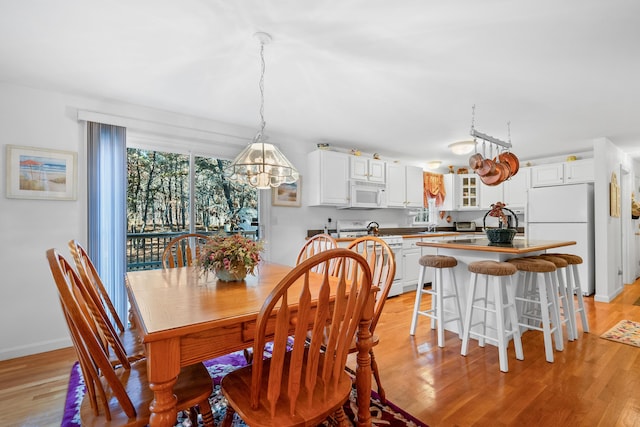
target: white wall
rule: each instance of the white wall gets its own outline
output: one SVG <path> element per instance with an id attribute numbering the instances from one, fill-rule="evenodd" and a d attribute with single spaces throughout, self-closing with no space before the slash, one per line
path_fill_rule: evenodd
<path id="1" fill-rule="evenodd" d="M 74 201 L 23 200 L 0 197 L 0 233 L 3 250 L 0 260 L 2 279 L 0 290 L 0 360 L 66 347 L 71 345 L 45 255 L 46 249 L 55 247 L 68 257 L 67 242 L 75 238 L 86 245 L 86 140 L 84 123 L 78 121 L 78 111 L 99 113 L 96 117 L 128 128 L 128 137 L 140 144 L 158 144 L 164 147 L 184 147 L 185 143 L 197 154 L 211 154 L 231 159 L 253 136 L 257 129 L 242 127 L 121 103 L 4 84 L 0 82 L 0 128 L 3 132 L 0 161 L 4 165 L 7 144 L 73 151 L 78 152 L 78 198 Z M 338 219 L 372 219 L 384 226 L 403 225 L 406 217 L 401 210 L 369 211 L 342 211 L 331 208 L 301 207 L 271 207 L 270 191 L 262 191 L 261 199 L 267 226 L 267 260 L 293 265 L 299 247 L 303 244 L 307 229 L 322 228 L 327 218 Z M 304 176 L 306 172 L 306 155 L 315 145 L 302 139 L 271 134 L 271 140 L 279 145 L 303 176 L 302 188 L 304 201 Z M 5 172 L 0 179 L 5 188 Z"/>
<path id="2" fill-rule="evenodd" d="M 631 158 L 606 138 L 601 138 L 594 141 L 595 178 L 594 194 L 595 212 L 595 251 L 596 267 L 595 276 L 596 288 L 595 301 L 610 302 L 621 292 L 624 286 L 620 272 L 623 264 L 622 256 L 634 258 L 634 253 L 622 252 L 622 237 L 623 221 L 632 221 L 629 210 L 622 210 L 620 218 L 610 216 L 609 203 L 609 185 L 612 173 L 615 172 L 620 185 L 620 173 L 621 167 L 629 171 L 631 175 L 630 182 L 634 182 L 637 171 Z M 631 188 L 627 188 L 627 192 L 621 195 L 621 199 L 631 199 Z"/>

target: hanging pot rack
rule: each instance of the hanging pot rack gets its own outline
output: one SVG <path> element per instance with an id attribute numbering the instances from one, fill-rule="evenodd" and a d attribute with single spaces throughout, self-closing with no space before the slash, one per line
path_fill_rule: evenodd
<path id="1" fill-rule="evenodd" d="M 475 129 L 475 103 L 472 107 L 472 118 L 471 125 L 470 134 L 475 140 L 479 139 L 486 142 L 497 145 L 506 149 L 509 150 L 512 146 L 510 135 L 510 122 L 507 123 L 509 138 L 509 142 L 506 142 L 494 137 L 480 132 Z"/>
<path id="2" fill-rule="evenodd" d="M 470 134 L 474 139 L 475 145 L 475 153 L 469 158 L 469 163 L 475 173 L 479 175 L 484 184 L 492 186 L 497 185 L 514 176 L 519 171 L 519 161 L 516 155 L 509 151 L 512 147 L 510 131 L 510 122 L 507 123 L 509 139 L 507 142 L 492 136 L 480 132 L 475 129 L 475 104 L 472 108 L 472 120 Z M 485 148 L 486 143 L 489 143 L 490 154 L 490 158 L 483 158 L 486 155 Z M 483 145 L 482 154 L 478 154 L 478 140 L 482 141 Z M 495 145 L 496 154 L 493 158 L 493 149 Z"/>

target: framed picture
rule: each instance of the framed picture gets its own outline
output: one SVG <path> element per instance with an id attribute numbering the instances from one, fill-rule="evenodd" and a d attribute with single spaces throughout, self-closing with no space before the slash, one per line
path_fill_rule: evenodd
<path id="1" fill-rule="evenodd" d="M 21 146 L 7 145 L 6 152 L 6 198 L 72 200 L 77 198 L 77 152 L 63 151 Z"/>
<path id="2" fill-rule="evenodd" d="M 278 187 L 272 189 L 272 205 L 275 206 L 301 207 L 301 176 L 295 183 L 289 184 L 282 184 Z"/>

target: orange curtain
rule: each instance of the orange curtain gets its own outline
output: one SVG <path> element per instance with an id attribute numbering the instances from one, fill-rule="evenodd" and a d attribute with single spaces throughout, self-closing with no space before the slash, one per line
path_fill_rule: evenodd
<path id="1" fill-rule="evenodd" d="M 423 172 L 424 202 L 424 206 L 428 206 L 428 198 L 434 198 L 436 201 L 436 206 L 441 206 L 445 199 L 446 193 L 444 183 L 444 176 L 441 174 L 432 173 L 428 172 Z"/>

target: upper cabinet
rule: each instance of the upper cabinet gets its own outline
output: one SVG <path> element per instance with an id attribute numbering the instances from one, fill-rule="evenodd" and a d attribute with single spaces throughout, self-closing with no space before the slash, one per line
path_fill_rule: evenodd
<path id="1" fill-rule="evenodd" d="M 498 185 L 492 186 L 487 185 L 482 182 L 482 180 L 479 180 L 479 194 L 480 200 L 479 207 L 482 209 L 490 209 L 492 204 L 494 204 L 499 201 L 505 203 L 504 189 L 504 185 L 507 182 Z"/>
<path id="2" fill-rule="evenodd" d="M 569 184 L 593 182 L 595 178 L 594 162 L 593 159 L 586 159 L 582 160 L 578 160 L 564 163 L 565 177 L 565 183 Z"/>
<path id="3" fill-rule="evenodd" d="M 311 206 L 324 205 L 339 206 L 348 204 L 349 192 L 349 159 L 353 157 L 346 154 L 332 151 L 317 150 L 308 154 L 308 169 L 309 173 L 305 176 L 305 192 L 309 198 L 309 203 Z"/>
<path id="4" fill-rule="evenodd" d="M 593 159 L 586 159 L 567 162 L 541 165 L 531 167 L 531 187 L 537 187 L 589 182 L 594 182 L 594 166 Z"/>
<path id="5" fill-rule="evenodd" d="M 485 209 L 490 209 L 492 204 L 500 201 L 506 204 L 508 208 L 524 208 L 527 198 L 527 191 L 529 187 L 529 168 L 520 168 L 517 174 L 500 184 L 495 186 L 489 186 L 485 184 L 480 180 L 479 186 L 480 202 L 480 208 Z"/>
<path id="6" fill-rule="evenodd" d="M 387 186 L 387 203 L 388 207 L 406 207 L 411 208 L 420 207 L 424 207 L 423 194 L 423 173 L 422 168 L 414 166 L 408 166 L 392 163 L 388 163 L 386 168 Z"/>
<path id="7" fill-rule="evenodd" d="M 464 210 L 467 209 L 474 209 L 479 208 L 480 204 L 479 193 L 479 183 L 480 181 L 478 176 L 474 174 L 456 174 L 456 187 L 455 191 L 457 202 L 456 209 Z"/>
<path id="8" fill-rule="evenodd" d="M 445 198 L 443 204 L 439 208 L 440 211 L 451 211 L 457 209 L 456 194 L 456 183 L 455 179 L 457 175 L 451 173 L 445 174 L 443 176 L 445 191 Z"/>
<path id="9" fill-rule="evenodd" d="M 386 162 L 382 160 L 370 159 L 358 156 L 349 156 L 350 162 L 350 178 L 357 180 L 381 183 L 385 183 Z"/>
<path id="10" fill-rule="evenodd" d="M 508 206 L 510 208 L 521 208 L 525 207 L 527 199 L 527 192 L 529 187 L 530 177 L 530 168 L 525 167 L 519 169 L 518 173 L 510 178 L 502 184 L 504 193 L 504 201 Z"/>

